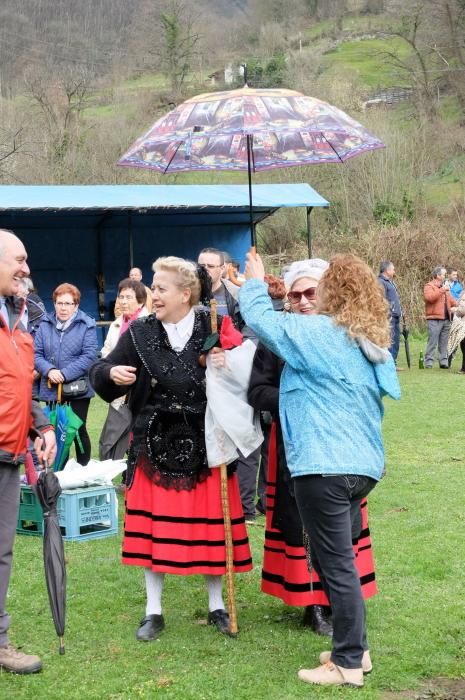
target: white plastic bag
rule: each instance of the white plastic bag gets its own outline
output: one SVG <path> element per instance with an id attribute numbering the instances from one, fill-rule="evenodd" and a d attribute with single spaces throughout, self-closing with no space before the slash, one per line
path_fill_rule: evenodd
<path id="1" fill-rule="evenodd" d="M 108 460 L 102 461 L 94 460 L 90 460 L 87 466 L 82 466 L 74 459 L 69 459 L 63 470 L 55 473 L 63 489 L 69 489 L 80 488 L 90 486 L 105 486 L 113 484 L 111 480 L 126 469 L 126 461 L 122 459 L 120 460 Z"/>
<path id="2" fill-rule="evenodd" d="M 227 464 L 238 458 L 238 449 L 245 457 L 257 449 L 263 440 L 259 417 L 247 402 L 247 395 L 255 349 L 255 345 L 247 339 L 242 345 L 226 352 L 226 366 L 219 368 L 213 366 L 211 358 L 207 357 L 206 385 L 207 405 L 205 420 L 205 435 L 208 463 L 210 467 L 219 466 L 223 463 Z"/>

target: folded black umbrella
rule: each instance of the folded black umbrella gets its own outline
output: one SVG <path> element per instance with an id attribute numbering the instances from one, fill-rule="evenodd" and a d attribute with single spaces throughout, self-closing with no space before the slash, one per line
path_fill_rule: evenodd
<path id="1" fill-rule="evenodd" d="M 123 404 L 117 409 L 110 404 L 108 408 L 108 413 L 99 440 L 99 457 L 101 461 L 109 459 L 115 460 L 124 458 L 128 448 L 130 434 L 132 423 L 132 414 L 127 404 Z"/>
<path id="2" fill-rule="evenodd" d="M 45 575 L 51 611 L 57 635 L 60 639 L 59 653 L 63 655 L 65 651 L 64 644 L 65 616 L 66 604 L 66 573 L 63 541 L 56 508 L 58 499 L 61 493 L 61 486 L 55 473 L 46 466 L 39 476 L 35 489 L 44 512 L 43 554 Z"/>
<path id="3" fill-rule="evenodd" d="M 409 343 L 409 330 L 406 324 L 405 318 L 406 317 L 402 316 L 403 324 L 402 330 L 402 334 L 404 338 L 404 341 L 406 357 L 408 368 L 410 369 L 411 365 L 411 361 Z"/>

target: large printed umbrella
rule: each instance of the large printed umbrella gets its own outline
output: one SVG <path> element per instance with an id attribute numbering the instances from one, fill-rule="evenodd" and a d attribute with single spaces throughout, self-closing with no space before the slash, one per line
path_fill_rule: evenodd
<path id="1" fill-rule="evenodd" d="M 61 489 L 58 479 L 55 473 L 45 463 L 45 468 L 41 472 L 35 487 L 36 493 L 44 512 L 43 554 L 45 575 L 52 616 L 57 634 L 60 640 L 59 652 L 63 655 L 65 651 L 64 644 L 65 616 L 66 602 L 66 574 L 63 542 L 56 508 Z"/>
<path id="2" fill-rule="evenodd" d="M 248 172 L 250 221 L 252 242 L 255 246 L 252 205 L 252 172 L 291 166 L 302 166 L 319 163 L 340 163 L 365 152 L 384 147 L 382 142 L 344 112 L 320 100 L 287 89 L 253 89 L 246 86 L 237 90 L 203 94 L 189 99 L 160 119 L 141 137 L 136 141 L 117 163 L 118 165 L 153 169 L 161 172 L 243 170 Z"/>

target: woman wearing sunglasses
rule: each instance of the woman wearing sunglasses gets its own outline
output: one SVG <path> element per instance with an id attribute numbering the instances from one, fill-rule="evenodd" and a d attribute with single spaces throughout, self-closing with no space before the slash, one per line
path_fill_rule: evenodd
<path id="1" fill-rule="evenodd" d="M 390 337 L 387 305 L 373 273 L 363 261 L 350 254 L 334 256 L 319 283 L 315 301 L 316 314 L 275 314 L 263 281 L 264 269 L 260 257 L 249 254 L 246 270 L 247 281 L 240 290 L 240 307 L 244 319 L 266 346 L 285 361 L 280 384 L 279 404 L 280 420 L 287 461 L 303 526 L 310 537 L 312 565 L 319 575 L 331 605 L 333 626 L 333 651 L 320 654 L 320 667 L 299 670 L 299 679 L 312 684 L 363 686 L 363 673 L 371 667 L 366 636 L 365 608 L 352 545 L 352 527 L 362 501 L 382 477 L 384 469 L 384 453 L 381 432 L 383 411 L 382 396 L 400 398 L 400 391 L 394 363 L 389 353 Z"/>
<path id="2" fill-rule="evenodd" d="M 279 422 L 279 385 L 284 362 L 263 344 L 259 343 L 254 360 L 248 395 L 249 403 L 257 410 L 271 412 L 273 423 L 268 455 L 266 525 L 261 587 L 263 592 L 279 598 L 287 605 L 304 607 L 303 624 L 312 628 L 318 634 L 331 637 L 332 631 L 329 602 L 316 572 L 309 574 L 307 554 L 303 541 L 303 529 L 294 494 L 294 488 L 286 461 L 281 428 Z M 290 312 L 305 315 L 315 314 L 317 284 L 328 267 L 326 260 L 312 259 L 293 262 L 284 277 Z M 356 566 L 365 600 L 377 593 L 370 535 L 368 527 L 366 498 L 364 499 L 352 527 L 352 536 Z"/>

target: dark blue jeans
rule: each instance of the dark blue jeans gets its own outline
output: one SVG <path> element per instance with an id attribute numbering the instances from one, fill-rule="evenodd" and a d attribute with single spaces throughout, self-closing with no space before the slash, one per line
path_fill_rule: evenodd
<path id="1" fill-rule="evenodd" d="M 352 475 L 325 476 L 317 475 L 295 477 L 294 482 L 296 499 L 303 525 L 309 536 L 312 563 L 320 578 L 331 605 L 333 624 L 333 646 L 331 660 L 336 664 L 344 668 L 360 668 L 363 652 L 367 649 L 365 607 L 358 574 L 355 566 L 352 542 L 352 524 L 359 510 L 361 501 L 373 489 L 377 482 L 369 477 Z"/>
<path id="2" fill-rule="evenodd" d="M 390 321 L 391 333 L 391 347 L 388 349 L 396 362 L 399 351 L 400 345 L 400 317 L 391 317 Z"/>

